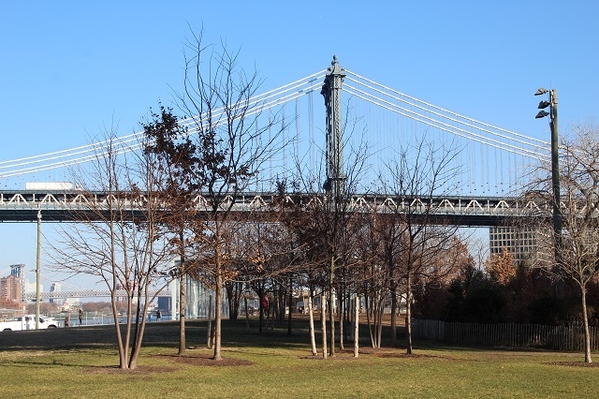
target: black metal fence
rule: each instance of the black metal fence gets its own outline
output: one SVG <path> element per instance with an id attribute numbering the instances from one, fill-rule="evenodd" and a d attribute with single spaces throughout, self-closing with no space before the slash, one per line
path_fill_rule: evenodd
<path id="1" fill-rule="evenodd" d="M 494 324 L 462 323 L 450 323 L 437 320 L 428 320 L 412 319 L 412 333 L 414 339 L 434 340 L 457 345 L 520 348 L 543 348 L 564 351 L 584 351 L 584 330 L 582 326 L 549 326 L 533 324 L 514 324 L 510 323 Z M 590 326 L 591 350 L 599 350 L 599 328 Z"/>

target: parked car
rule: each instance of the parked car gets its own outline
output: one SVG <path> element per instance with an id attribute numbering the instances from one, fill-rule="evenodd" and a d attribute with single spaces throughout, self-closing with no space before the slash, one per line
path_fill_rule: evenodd
<path id="1" fill-rule="evenodd" d="M 16 320 L 0 322 L 0 331 L 12 331 L 35 330 L 36 328 L 35 315 L 25 315 L 23 316 L 19 316 Z M 59 325 L 58 321 L 50 317 L 40 316 L 39 319 L 38 329 L 44 329 L 57 328 Z"/>

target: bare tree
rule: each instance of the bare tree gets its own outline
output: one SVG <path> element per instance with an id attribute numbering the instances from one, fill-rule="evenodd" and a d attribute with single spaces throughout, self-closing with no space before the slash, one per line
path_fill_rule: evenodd
<path id="1" fill-rule="evenodd" d="M 387 230 L 381 233 L 387 247 L 384 257 L 389 273 L 392 302 L 392 314 L 395 315 L 398 303 L 396 289 L 403 285 L 406 292 L 406 319 L 407 353 L 411 354 L 413 350 L 411 325 L 413 293 L 414 286 L 424 277 L 431 278 L 436 275 L 448 272 L 448 270 L 432 270 L 428 268 L 432 260 L 441 252 L 446 251 L 457 231 L 457 227 L 448 225 L 439 216 L 434 200 L 435 196 L 442 196 L 457 176 L 457 170 L 452 165 L 452 160 L 457 154 L 457 149 L 438 147 L 424 137 L 414 145 L 409 144 L 398 151 L 397 159 L 387 164 L 386 177 L 381 179 L 383 191 L 396 200 L 387 204 L 389 221 L 383 225 Z"/>
<path id="2" fill-rule="evenodd" d="M 314 196 L 306 203 L 302 204 L 298 196 L 283 215 L 282 221 L 286 227 L 290 238 L 289 242 L 294 250 L 299 266 L 294 269 L 302 290 L 307 287 L 308 292 L 307 302 L 304 298 L 305 311 L 309 312 L 310 322 L 310 334 L 313 356 L 317 355 L 314 318 L 315 302 L 316 297 L 321 297 L 322 287 L 326 286 L 322 260 L 323 256 L 323 244 L 319 234 L 319 224 L 313 217 L 319 208 L 322 197 Z M 325 336 L 322 342 L 326 342 Z M 329 355 L 322 353 L 325 357 Z"/>
<path id="3" fill-rule="evenodd" d="M 215 298 L 214 306 L 215 312 L 214 360 L 221 360 L 221 338 L 222 300 L 226 281 L 229 277 L 235 261 L 227 256 L 226 244 L 230 234 L 237 234 L 231 226 L 235 221 L 232 216 L 237 196 L 258 179 L 261 165 L 280 149 L 275 144 L 283 125 L 275 126 L 276 116 L 261 124 L 256 116 L 249 116 L 260 107 L 251 101 L 260 83 L 256 73 L 247 76 L 238 66 L 238 52 L 230 52 L 223 43 L 219 48 L 203 45 L 201 35 L 194 34 L 187 47 L 185 63 L 184 92 L 177 96 L 178 103 L 187 115 L 196 115 L 184 121 L 189 130 L 165 136 L 164 151 L 158 154 L 167 163 L 178 170 L 177 174 L 182 192 L 193 194 L 196 208 L 203 216 L 186 220 L 190 233 L 186 246 L 194 248 L 195 273 L 203 274 L 214 282 Z M 187 151 L 183 157 L 178 156 L 171 150 L 184 143 Z"/>
<path id="4" fill-rule="evenodd" d="M 585 343 L 584 347 L 586 363 L 592 363 L 587 303 L 587 285 L 599 275 L 599 187 L 599 128 L 593 125 L 577 126 L 574 130 L 574 137 L 570 140 L 563 140 L 561 145 L 560 168 L 561 202 L 559 206 L 563 227 L 561 232 L 556 232 L 557 237 L 546 236 L 544 240 L 539 241 L 541 255 L 535 263 L 555 278 L 574 282 L 579 289 L 581 302 L 582 323 L 584 331 Z M 537 231 L 552 231 L 550 220 L 548 216 L 541 227 Z M 538 192 L 543 192 L 547 183 L 546 179 L 537 182 L 539 188 Z"/>
<path id="5" fill-rule="evenodd" d="M 162 213 L 158 192 L 160 175 L 155 168 L 154 158 L 144 153 L 133 152 L 128 155 L 118 155 L 128 149 L 113 135 L 109 135 L 98 152 L 90 170 L 75 172 L 73 178 L 76 183 L 80 200 L 78 209 L 72 213 L 76 223 L 62 229 L 60 237 L 53 245 L 55 266 L 72 274 L 88 274 L 99 277 L 110 291 L 112 311 L 119 352 L 119 368 L 132 369 L 136 368 L 144 333 L 147 313 L 149 306 L 155 297 L 150 291 L 163 289 L 171 259 L 169 255 L 168 235 L 162 224 Z M 127 304 L 124 336 L 119 313 L 119 304 L 122 300 Z"/>
<path id="6" fill-rule="evenodd" d="M 297 183 L 304 192 L 315 193 L 310 203 L 298 206 L 288 220 L 288 225 L 307 254 L 306 270 L 310 275 L 310 279 L 322 288 L 323 294 L 328 303 L 326 317 L 329 324 L 326 330 L 328 342 L 328 355 L 335 356 L 337 346 L 336 311 L 341 321 L 344 307 L 336 305 L 344 302 L 344 286 L 348 281 L 342 278 L 344 271 L 350 270 L 356 262 L 354 255 L 355 236 L 359 230 L 356 226 L 361 209 L 358 209 L 352 199 L 357 193 L 366 160 L 367 143 L 363 141 L 361 148 L 349 148 L 348 160 L 342 183 L 337 182 L 335 190 L 330 190 L 316 178 L 298 166 L 300 173 Z"/>
<path id="7" fill-rule="evenodd" d="M 403 226 L 398 220 L 397 208 L 390 214 L 385 214 L 386 208 L 382 210 L 373 209 L 368 219 L 368 228 L 360 245 L 363 268 L 363 292 L 365 296 L 367 322 L 370 333 L 372 347 L 380 347 L 382 339 L 383 321 L 383 313 L 387 298 L 391 295 L 391 344 L 395 346 L 396 328 L 397 323 L 396 319 L 399 308 L 399 285 L 401 281 L 400 268 L 400 258 L 403 244 L 401 233 Z"/>
<path id="8" fill-rule="evenodd" d="M 298 267 L 298 259 L 301 253 L 301 248 L 297 246 L 285 225 L 278 220 L 281 215 L 279 205 L 271 203 L 267 206 L 259 206 L 255 211 L 236 216 L 237 222 L 232 224 L 235 234 L 231 234 L 226 246 L 226 254 L 229 259 L 235 259 L 226 281 L 229 298 L 229 306 L 232 312 L 237 312 L 239 308 L 234 302 L 240 298 L 242 288 L 250 286 L 260 299 L 270 291 L 281 291 L 282 287 L 288 294 L 287 283 Z M 264 317 L 264 312 L 260 311 L 259 331 L 262 332 Z M 236 287 L 240 290 L 240 294 L 233 294 L 229 292 L 229 287 Z M 236 318 L 231 314 L 231 320 Z M 278 309 L 284 310 L 283 306 Z"/>

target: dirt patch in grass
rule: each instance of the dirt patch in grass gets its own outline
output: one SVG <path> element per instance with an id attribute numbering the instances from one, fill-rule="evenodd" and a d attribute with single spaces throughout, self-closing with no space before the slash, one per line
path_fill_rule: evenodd
<path id="1" fill-rule="evenodd" d="M 192 365 L 201 366 L 223 367 L 248 366 L 256 363 L 249 361 L 240 359 L 232 358 L 224 358 L 218 361 L 212 359 L 210 355 L 185 355 L 181 356 L 177 355 L 157 355 L 157 357 L 168 358 L 174 362 Z"/>
<path id="2" fill-rule="evenodd" d="M 215 361 L 208 355 L 156 355 L 148 357 L 167 359 L 175 363 L 187 364 L 197 366 L 220 367 L 225 367 L 248 366 L 256 363 L 241 359 L 229 358 L 224 358 L 219 361 Z M 175 367 L 163 366 L 148 366 L 140 365 L 133 369 L 121 369 L 117 366 L 96 366 L 86 368 L 84 372 L 102 375 L 115 374 L 148 375 L 148 374 L 173 372 L 179 369 Z"/>
<path id="3" fill-rule="evenodd" d="M 374 355 L 381 358 L 392 358 L 415 359 L 440 359 L 454 361 L 463 360 L 458 358 L 449 356 L 432 355 L 422 354 L 417 354 L 395 353 L 379 353 Z"/>
<path id="4" fill-rule="evenodd" d="M 103 366 L 89 367 L 84 369 L 84 373 L 88 373 L 102 375 L 118 374 L 135 375 L 144 375 L 158 373 L 173 372 L 178 370 L 174 367 L 154 366 L 145 366 L 141 365 L 143 366 L 138 366 L 134 369 L 122 369 L 117 366 Z"/>

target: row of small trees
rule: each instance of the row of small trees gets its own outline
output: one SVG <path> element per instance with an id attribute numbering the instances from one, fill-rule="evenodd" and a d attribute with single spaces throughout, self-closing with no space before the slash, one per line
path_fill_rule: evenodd
<path id="1" fill-rule="evenodd" d="M 80 223 L 64 229 L 54 249 L 56 264 L 74 273 L 86 273 L 100 277 L 111 291 L 121 368 L 135 368 L 144 333 L 147 308 L 152 301 L 150 289 L 165 285 L 170 278 L 189 275 L 215 290 L 213 360 L 220 360 L 222 342 L 221 313 L 224 291 L 234 303 L 240 284 L 250 285 L 258 295 L 265 294 L 265 279 L 278 279 L 292 291 L 294 287 L 309 287 L 311 294 L 319 292 L 328 297 L 328 354 L 334 355 L 339 336 L 343 345 L 343 319 L 348 313 L 345 304 L 356 295 L 364 296 L 372 323 L 371 337 L 373 346 L 380 346 L 384 300 L 389 294 L 392 299 L 392 340 L 396 335 L 396 316 L 400 303 L 400 293 L 405 293 L 408 312 L 408 337 L 413 287 L 425 279 L 438 279 L 448 275 L 456 262 L 447 251 L 458 244 L 455 228 L 429 224 L 427 219 L 430 209 L 423 203 L 416 204 L 407 212 L 398 205 L 388 205 L 384 210 L 358 206 L 351 201 L 367 158 L 362 150 L 354 151 L 343 190 L 333 195 L 323 190 L 319 177 L 296 172 L 292 181 L 263 182 L 278 189 L 276 200 L 269 205 L 239 212 L 234 211 L 234 199 L 260 178 L 264 164 L 286 144 L 277 140 L 286 126 L 276 115 L 271 115 L 267 124 L 258 124 L 256 116 L 250 117 L 251 99 L 259 86 L 258 74 L 246 75 L 237 65 L 238 54 L 202 44 L 201 35 L 189 42 L 183 94 L 177 96 L 180 107 L 186 114 L 198 116 L 181 120 L 168 108 L 160 105 L 143 124 L 144 136 L 131 145 L 142 150 L 128 153 L 123 143 L 110 130 L 91 170 L 75 172 L 73 179 L 77 186 L 91 195 L 98 191 L 104 192 L 103 203 L 82 203 L 76 216 Z M 437 148 L 424 139 L 414 146 L 400 150 L 381 180 L 379 189 L 390 194 L 406 197 L 439 195 L 455 172 L 448 167 L 455 152 L 451 149 Z M 116 293 L 120 288 L 128 292 L 127 322 L 124 330 L 118 329 Z M 185 353 L 185 287 L 180 287 L 180 354 Z M 313 193 L 309 200 L 300 201 L 300 193 Z M 335 298 L 341 309 L 334 314 Z M 412 351 L 412 339 L 408 339 L 408 353 Z M 341 335 L 337 334 L 336 325 L 341 326 Z"/>
<path id="2" fill-rule="evenodd" d="M 412 353 L 411 320 L 415 291 L 455 277 L 456 269 L 470 260 L 456 228 L 441 222 L 427 198 L 443 195 L 443 187 L 450 187 L 458 172 L 452 165 L 457 149 L 435 145 L 424 138 L 397 150 L 396 158 L 388 161 L 375 191 L 406 200 L 407 204 L 390 203 L 374 208 L 351 201 L 359 186 L 361 171 L 367 167 L 366 147 L 352 150 L 342 190 L 324 191 L 319 175 L 307 175 L 299 160 L 288 181 L 260 181 L 262 168 L 288 143 L 279 139 L 286 127 L 285 119 L 271 114 L 267 123 L 259 123 L 251 100 L 260 84 L 256 73 L 248 75 L 237 67 L 238 53 L 203 45 L 201 35 L 188 42 L 183 93 L 177 95 L 178 104 L 185 114 L 198 116 L 181 119 L 161 104 L 143 124 L 144 136 L 132 145 L 141 151 L 124 153 L 125 144 L 109 131 L 92 169 L 74 174 L 75 184 L 90 193 L 101 190 L 106 196 L 101 204 L 82 203 L 76 228 L 65 228 L 54 250 L 57 264 L 75 273 L 88 273 L 102 278 L 111 291 L 121 368 L 135 368 L 142 341 L 151 289 L 175 277 L 192 276 L 215 290 L 213 360 L 221 360 L 222 334 L 222 300 L 225 290 L 233 304 L 238 298 L 239 284 L 250 285 L 259 296 L 264 295 L 266 278 L 276 278 L 288 287 L 309 287 L 311 294 L 319 292 L 327 297 L 328 354 L 335 355 L 338 338 L 342 346 L 347 301 L 359 294 L 365 300 L 373 347 L 381 345 L 382 315 L 386 298 L 391 297 L 391 340 L 395 343 L 398 309 L 403 295 L 406 305 L 407 352 Z M 585 141 L 569 154 L 576 164 L 566 163 L 569 174 L 564 174 L 568 203 L 588 205 L 581 211 L 564 212 L 564 229 L 560 242 L 557 271 L 579 283 L 584 298 L 587 283 L 597 274 L 596 204 L 598 178 L 594 179 L 595 165 L 582 150 L 595 148 Z M 268 205 L 235 211 L 235 199 L 252 185 L 277 188 L 276 200 Z M 123 288 L 128 292 L 127 322 L 125 330 L 118 328 L 116 291 Z M 180 354 L 185 353 L 185 286 L 180 286 Z M 313 193 L 308 201 L 298 193 Z M 577 239 L 580 225 L 587 229 Z"/>

